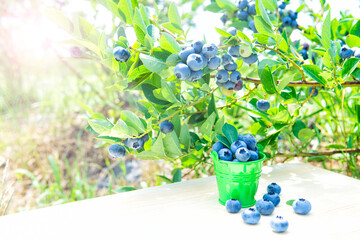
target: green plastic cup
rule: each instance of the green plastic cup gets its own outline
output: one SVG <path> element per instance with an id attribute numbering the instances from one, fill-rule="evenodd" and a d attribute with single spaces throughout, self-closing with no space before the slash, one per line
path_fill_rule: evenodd
<path id="1" fill-rule="evenodd" d="M 233 162 L 220 160 L 217 153 L 213 150 L 210 155 L 210 156 L 214 163 L 215 172 L 219 194 L 219 202 L 223 205 L 225 205 L 226 201 L 230 199 L 237 199 L 242 203 L 242 207 L 250 207 L 256 205 L 255 195 L 257 191 L 262 168 L 263 161 L 266 159 L 266 155 L 261 152 L 259 154 L 260 159 L 255 161 L 245 162 Z"/>

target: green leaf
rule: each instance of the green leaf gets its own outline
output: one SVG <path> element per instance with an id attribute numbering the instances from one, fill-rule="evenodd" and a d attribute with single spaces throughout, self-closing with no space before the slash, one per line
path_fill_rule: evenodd
<path id="1" fill-rule="evenodd" d="M 162 180 L 163 181 L 167 183 L 172 183 L 172 179 L 171 181 L 170 179 L 166 177 L 161 175 L 157 175 L 157 178 Z"/>
<path id="2" fill-rule="evenodd" d="M 328 149 L 346 149 L 346 146 L 345 145 L 337 144 L 330 144 L 326 146 Z"/>
<path id="3" fill-rule="evenodd" d="M 295 136 L 295 137 L 299 138 L 298 133 L 299 135 L 300 130 L 306 128 L 306 126 L 304 122 L 300 120 L 296 120 L 293 126 L 292 127 L 292 131 Z"/>
<path id="4" fill-rule="evenodd" d="M 217 5 L 221 8 L 226 10 L 233 11 L 234 11 L 238 10 L 236 6 L 232 1 L 226 0 L 216 0 Z"/>
<path id="5" fill-rule="evenodd" d="M 73 24 L 70 19 L 65 16 L 61 11 L 54 9 L 44 9 L 42 12 L 44 16 L 54 22 L 56 25 L 64 30 L 69 33 L 72 34 L 74 30 L 74 28 Z"/>
<path id="6" fill-rule="evenodd" d="M 180 143 L 184 145 L 186 151 L 187 149 L 187 152 L 190 148 L 191 141 L 191 137 L 190 135 L 188 126 L 185 124 L 183 124 L 180 131 L 180 138 L 179 136 Z"/>
<path id="7" fill-rule="evenodd" d="M 277 93 L 277 88 L 276 90 L 275 82 L 273 78 L 272 73 L 268 65 L 266 65 L 266 66 L 261 73 L 260 78 L 262 84 L 264 89 L 267 93 L 272 94 Z"/>
<path id="8" fill-rule="evenodd" d="M 272 26 L 268 24 L 264 20 L 261 16 L 255 16 L 254 18 L 255 22 L 255 26 L 258 32 L 263 34 L 267 36 L 274 37 L 275 39 L 275 35 Z"/>
<path id="9" fill-rule="evenodd" d="M 160 38 L 159 43 L 160 43 L 160 47 L 172 53 L 178 53 L 181 49 L 179 45 L 176 40 L 170 34 L 163 32 Z"/>
<path id="10" fill-rule="evenodd" d="M 218 118 L 218 114 L 216 106 L 214 94 L 212 94 L 211 97 L 208 107 L 208 116 L 212 115 L 212 113 L 215 113 Z"/>
<path id="11" fill-rule="evenodd" d="M 321 40 L 322 44 L 325 49 L 329 49 L 330 48 L 331 40 L 331 26 L 330 11 L 328 11 L 328 13 L 323 23 L 322 29 Z"/>
<path id="12" fill-rule="evenodd" d="M 130 127 L 121 119 L 119 119 L 115 125 L 112 128 L 109 134 L 107 135 L 114 137 L 123 138 L 127 138 L 136 136 L 139 132 L 134 129 L 135 128 Z"/>
<path id="13" fill-rule="evenodd" d="M 274 12 L 275 11 L 279 8 L 278 7 L 276 0 L 263 0 L 264 7 L 269 10 Z"/>
<path id="14" fill-rule="evenodd" d="M 215 27 L 215 30 L 222 36 L 226 38 L 229 38 L 233 36 L 229 33 L 219 28 Z"/>
<path id="15" fill-rule="evenodd" d="M 159 153 L 154 153 L 156 152 L 146 150 L 136 154 L 136 158 L 144 160 L 152 160 L 161 159 L 161 157 L 157 154 Z"/>
<path id="16" fill-rule="evenodd" d="M 138 8 L 137 9 L 136 7 L 133 21 L 134 25 L 137 25 L 145 34 L 147 30 L 147 27 L 143 19 L 143 17 Z"/>
<path id="17" fill-rule="evenodd" d="M 145 130 L 144 126 L 142 122 L 137 115 L 136 116 L 133 112 L 126 110 L 125 110 L 121 112 L 121 118 L 128 126 L 133 128 L 139 132 L 140 133 L 145 132 Z"/>
<path id="18" fill-rule="evenodd" d="M 215 133 L 218 134 L 222 134 L 222 128 L 225 123 L 224 116 L 223 116 L 218 120 L 217 121 L 215 125 Z"/>
<path id="19" fill-rule="evenodd" d="M 170 102 L 160 99 L 156 97 L 155 96 L 153 91 L 157 89 L 159 89 L 150 84 L 149 84 L 146 83 L 141 85 L 144 95 L 149 101 L 158 105 L 167 105 L 171 104 Z"/>
<path id="20" fill-rule="evenodd" d="M 92 129 L 96 132 L 100 134 L 101 133 L 106 132 L 104 131 L 109 131 L 113 126 L 113 124 L 107 120 L 99 119 L 90 119 L 88 122 Z"/>
<path id="21" fill-rule="evenodd" d="M 231 147 L 231 144 L 227 138 L 221 135 L 217 135 L 216 138 L 222 143 L 229 148 Z"/>
<path id="22" fill-rule="evenodd" d="M 112 190 L 113 192 L 118 193 L 127 192 L 137 190 L 137 189 L 133 187 L 125 186 L 126 187 L 122 187 L 115 189 Z"/>
<path id="23" fill-rule="evenodd" d="M 172 90 L 168 85 L 166 81 L 167 80 L 162 79 L 161 82 L 161 93 L 164 98 L 173 103 L 175 103 L 179 102 L 179 101 L 174 94 Z"/>
<path id="24" fill-rule="evenodd" d="M 264 6 L 262 1 L 260 0 L 256 0 L 257 9 L 259 9 L 260 13 L 260 14 L 263 19 L 270 27 L 271 28 L 273 28 L 273 26 L 270 20 L 266 10 Z M 258 31 L 260 30 L 258 29 L 257 29 Z"/>
<path id="25" fill-rule="evenodd" d="M 238 36 L 244 40 L 245 41 L 249 43 L 251 43 L 251 41 L 249 37 L 241 31 L 237 31 L 237 36 Z"/>
<path id="26" fill-rule="evenodd" d="M 175 132 L 175 131 L 172 132 L 165 135 L 164 141 L 165 151 L 167 152 L 167 156 L 172 157 L 176 157 L 174 158 L 181 156 L 182 154 L 179 140 Z"/>
<path id="27" fill-rule="evenodd" d="M 360 20 L 358 20 L 352 27 L 350 31 L 350 34 L 355 36 L 360 37 Z"/>
<path id="28" fill-rule="evenodd" d="M 232 143 L 238 140 L 238 134 L 237 130 L 234 126 L 227 123 L 225 123 L 222 129 L 222 131 L 225 136 L 229 142 L 230 143 Z"/>
<path id="29" fill-rule="evenodd" d="M 140 7 L 140 12 L 142 16 L 142 18 L 146 26 L 149 26 L 150 22 L 149 18 L 151 17 L 149 16 L 148 12 L 144 6 L 144 5 L 141 4 Z"/>
<path id="30" fill-rule="evenodd" d="M 161 134 L 160 133 L 158 137 L 152 146 L 151 149 L 152 152 L 157 154 L 159 156 L 164 158 L 165 157 L 166 157 L 165 149 L 164 146 L 163 139 Z"/>
<path id="31" fill-rule="evenodd" d="M 288 200 L 286 203 L 287 205 L 292 206 L 292 205 L 295 200 Z"/>
<path id="32" fill-rule="evenodd" d="M 356 69 L 358 64 L 360 60 L 359 58 L 349 58 L 344 62 L 342 70 L 342 76 L 344 79 L 351 74 Z"/>
<path id="33" fill-rule="evenodd" d="M 360 125 L 360 104 L 356 104 L 355 106 L 355 110 L 357 121 Z M 359 130 L 358 131 L 359 133 Z"/>
<path id="34" fill-rule="evenodd" d="M 303 65 L 304 72 L 310 77 L 320 83 L 325 86 L 327 82 L 320 74 L 324 72 L 317 66 L 315 65 Z"/>
<path id="35" fill-rule="evenodd" d="M 211 135 L 216 118 L 216 112 L 212 113 L 202 125 L 200 129 L 200 131 L 203 135 L 204 137 L 207 141 L 211 141 Z"/>
<path id="36" fill-rule="evenodd" d="M 160 72 L 165 69 L 167 68 L 167 67 L 166 63 L 158 59 L 148 55 L 144 54 L 140 54 L 140 58 L 143 63 L 144 64 L 146 68 L 152 72 Z"/>
<path id="37" fill-rule="evenodd" d="M 118 6 L 118 10 L 123 13 L 122 14 L 124 18 L 125 23 L 127 23 L 131 25 L 133 25 L 133 21 L 134 13 L 132 4 L 131 0 L 119 0 Z"/>
<path id="38" fill-rule="evenodd" d="M 181 182 L 182 175 L 181 170 L 180 168 L 177 168 L 173 170 L 173 178 L 172 182 Z"/>
<path id="39" fill-rule="evenodd" d="M 223 9 L 221 8 L 220 8 L 216 2 L 215 2 L 211 3 L 212 4 L 206 6 L 204 9 L 206 11 L 208 11 L 216 13 L 221 11 Z"/>
<path id="40" fill-rule="evenodd" d="M 350 48 L 354 47 L 358 47 L 360 42 L 360 37 L 350 34 L 349 34 L 346 39 L 346 43 Z"/>
<path id="41" fill-rule="evenodd" d="M 168 16 L 170 22 L 176 25 L 181 26 L 181 19 L 176 6 L 174 2 L 171 2 L 170 7 L 169 5 Z"/>
<path id="42" fill-rule="evenodd" d="M 311 129 L 307 128 L 304 128 L 300 130 L 298 134 L 298 137 L 302 143 L 306 143 L 315 135 L 313 131 Z"/>

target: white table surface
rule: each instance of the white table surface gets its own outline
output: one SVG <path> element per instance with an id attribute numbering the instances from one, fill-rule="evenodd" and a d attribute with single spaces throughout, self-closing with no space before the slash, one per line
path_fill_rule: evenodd
<path id="1" fill-rule="evenodd" d="M 96 239 L 205 239 L 242 239 L 247 238 L 267 240 L 276 239 L 300 239 L 304 240 L 317 239 L 340 239 L 345 240 L 360 239 L 360 181 L 335 173 L 301 163 L 289 163 L 270 167 L 264 167 L 256 199 L 260 199 L 266 191 L 266 186 L 272 182 L 277 182 L 282 188 L 280 204 L 276 207 L 272 216 L 261 216 L 260 222 L 256 225 L 248 225 L 243 222 L 240 214 L 229 214 L 219 202 L 215 177 L 211 177 L 156 187 L 87 200 L 0 217 L 0 239 L 13 240 Z M 309 200 L 312 205 L 312 210 L 309 214 L 304 216 L 295 214 L 290 206 L 286 205 L 287 200 L 293 199 L 303 197 Z M 289 227 L 286 233 L 276 233 L 272 231 L 269 225 L 270 218 L 275 215 L 280 215 L 289 220 Z"/>

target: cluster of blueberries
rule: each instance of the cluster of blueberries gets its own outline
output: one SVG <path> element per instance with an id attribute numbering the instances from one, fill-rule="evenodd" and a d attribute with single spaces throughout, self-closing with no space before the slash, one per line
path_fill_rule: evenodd
<path id="1" fill-rule="evenodd" d="M 224 161 L 241 162 L 254 161 L 259 159 L 259 150 L 257 146 L 257 142 L 256 138 L 252 135 L 250 134 L 246 134 L 248 135 L 238 135 L 238 140 L 232 143 L 230 149 L 226 147 L 223 143 L 219 141 L 215 143 L 212 147 L 212 150 L 216 152 L 218 155 L 219 159 Z"/>
<path id="2" fill-rule="evenodd" d="M 118 46 L 114 48 L 113 51 L 114 58 L 118 61 L 122 62 L 126 62 L 130 57 L 130 52 L 126 49 L 120 46 Z"/>
<path id="3" fill-rule="evenodd" d="M 198 81 L 203 75 L 203 69 L 206 67 L 211 70 L 216 70 L 220 66 L 221 62 L 221 58 L 216 55 L 218 51 L 217 47 L 214 43 L 209 44 L 205 44 L 201 41 L 196 41 L 189 47 L 185 48 L 180 51 L 179 55 L 182 61 L 175 66 L 174 71 L 175 76 L 179 79 L 194 82 Z"/>
<path id="4" fill-rule="evenodd" d="M 290 10 L 285 10 L 285 9 L 287 5 L 285 2 L 283 2 L 278 6 L 279 8 L 279 15 L 281 19 L 282 23 L 282 24 L 279 29 L 280 32 L 282 32 L 284 28 L 285 27 L 298 28 L 297 18 L 298 16 L 298 12 Z"/>
<path id="5" fill-rule="evenodd" d="M 350 48 L 347 46 L 342 46 L 339 52 L 339 55 L 342 59 L 346 59 L 350 58 L 354 56 L 356 58 L 360 58 L 360 47 L 356 47 Z"/>
<path id="6" fill-rule="evenodd" d="M 256 14 L 256 7 L 254 2 L 245 0 L 239 0 L 237 6 L 239 10 L 236 12 L 236 16 L 239 20 L 244 21 L 248 21 L 249 17 L 252 17 L 252 18 L 249 22 L 249 29 L 250 29 L 255 33 L 257 33 L 257 31 L 255 27 L 255 23 L 253 18 Z"/>
<path id="7" fill-rule="evenodd" d="M 280 203 L 280 199 L 279 195 L 281 191 L 281 187 L 276 183 L 272 183 L 267 186 L 267 193 L 263 195 L 263 198 L 257 201 L 255 207 L 256 208 L 252 207 L 242 210 L 242 218 L 246 224 L 256 224 L 259 222 L 261 215 L 268 216 L 272 214 L 276 206 Z M 293 202 L 292 206 L 295 213 L 302 215 L 308 214 L 311 210 L 311 205 L 309 201 L 302 198 L 300 198 Z M 274 232 L 285 232 L 289 225 L 287 220 L 281 216 L 276 215 L 270 220 L 270 225 Z M 226 202 L 225 207 L 229 213 L 237 213 L 241 210 L 242 206 L 241 202 L 236 199 L 231 199 Z"/>
<path id="8" fill-rule="evenodd" d="M 124 145 L 134 150 L 140 150 L 149 139 L 149 136 L 150 135 L 146 134 L 139 138 L 128 138 L 123 141 L 123 145 L 117 144 L 112 144 L 108 149 L 108 151 L 109 155 L 113 158 L 121 158 L 125 156 L 126 152 Z M 168 120 L 164 120 L 166 121 L 162 121 L 159 125 L 160 131 L 166 134 L 170 133 L 174 130 L 174 126 L 173 123 Z"/>

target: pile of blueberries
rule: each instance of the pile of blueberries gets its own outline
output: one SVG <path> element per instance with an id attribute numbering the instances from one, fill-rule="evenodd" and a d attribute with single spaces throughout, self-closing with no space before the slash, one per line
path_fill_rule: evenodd
<path id="1" fill-rule="evenodd" d="M 271 215 L 274 211 L 275 207 L 280 203 L 280 199 L 279 195 L 281 191 L 281 187 L 276 183 L 272 183 L 267 186 L 267 193 L 263 195 L 263 198 L 257 201 L 255 207 L 251 207 L 243 210 L 242 213 L 242 218 L 246 224 L 256 224 L 260 221 L 261 215 L 267 216 Z M 274 232 L 285 232 L 288 228 L 289 223 L 284 217 L 277 215 L 270 220 L 270 225 Z M 311 210 L 311 205 L 309 201 L 302 198 L 300 198 L 295 201 L 292 204 L 293 209 L 297 214 L 304 215 L 308 214 Z M 241 202 L 235 199 L 231 199 L 226 202 L 225 207 L 229 213 L 237 213 L 241 210 L 242 206 Z"/>
<path id="2" fill-rule="evenodd" d="M 122 62 L 126 62 L 130 57 L 130 52 L 126 49 L 120 46 L 116 46 L 113 50 L 113 54 L 115 59 L 118 61 Z"/>
<path id="3" fill-rule="evenodd" d="M 282 32 L 285 27 L 298 28 L 298 24 L 297 22 L 298 12 L 290 10 L 285 10 L 285 9 L 287 5 L 285 2 L 283 2 L 278 6 L 279 8 L 279 15 L 282 22 L 282 24 L 279 29 L 280 32 Z"/>
<path id="4" fill-rule="evenodd" d="M 182 61 L 175 66 L 174 71 L 175 76 L 179 79 L 194 82 L 198 81 L 203 75 L 203 69 L 206 67 L 211 70 L 216 70 L 220 66 L 221 62 L 221 58 L 216 55 L 218 51 L 217 47 L 214 43 L 209 44 L 205 44 L 201 41 L 196 41 L 189 47 L 184 48 L 180 51 L 179 55 Z"/>
<path id="5" fill-rule="evenodd" d="M 259 149 L 257 146 L 257 142 L 256 138 L 252 135 L 250 134 L 246 134 L 248 135 L 238 135 L 238 140 L 232 143 L 230 149 L 226 147 L 223 143 L 219 141 L 215 143 L 212 147 L 213 148 L 211 149 L 217 153 L 220 160 L 226 161 L 239 162 L 243 162 L 254 161 L 259 159 Z"/>
<path id="6" fill-rule="evenodd" d="M 141 137 L 137 138 L 128 138 L 123 141 L 123 145 L 117 144 L 118 143 L 113 144 L 108 148 L 108 152 L 111 157 L 114 158 L 121 158 L 125 156 L 126 152 L 124 145 L 134 150 L 140 150 L 149 139 L 149 136 L 150 135 L 146 134 Z M 170 133 L 174 130 L 174 126 L 173 123 L 168 120 L 164 120 L 166 121 L 162 121 L 159 125 L 160 131 L 165 134 Z"/>

